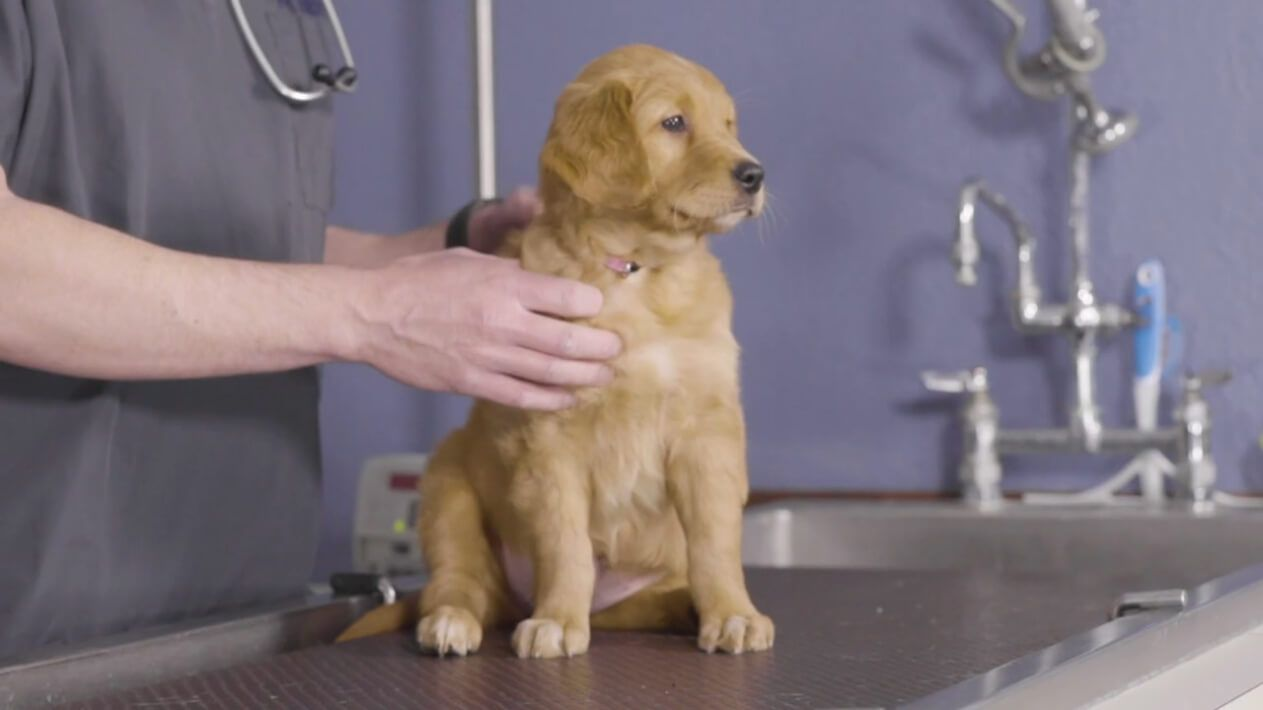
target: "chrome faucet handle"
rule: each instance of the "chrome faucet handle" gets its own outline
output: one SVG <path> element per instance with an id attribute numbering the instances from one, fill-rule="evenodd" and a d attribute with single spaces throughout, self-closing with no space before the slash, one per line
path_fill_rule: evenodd
<path id="1" fill-rule="evenodd" d="M 1186 393 L 1200 393 L 1207 389 L 1224 385 L 1231 381 L 1232 373 L 1227 370 L 1210 370 L 1197 373 L 1185 374 L 1184 385 Z"/>
<path id="2" fill-rule="evenodd" d="M 1209 402 L 1204 395 L 1205 388 L 1226 384 L 1231 378 L 1231 373 L 1225 370 L 1186 374 L 1184 380 L 1184 392 L 1180 402 L 1175 407 L 1173 417 L 1180 431 L 1178 471 L 1177 476 L 1178 489 L 1195 504 L 1208 504 L 1214 500 L 1217 475 L 1217 466 L 1211 451 L 1211 439 L 1212 419 Z"/>
<path id="3" fill-rule="evenodd" d="M 998 505 L 1004 500 L 1001 486 L 1002 468 L 996 445 L 999 426 L 999 411 L 989 393 L 987 371 L 983 366 L 967 370 L 952 372 L 922 371 L 921 376 L 924 385 L 929 391 L 965 395 L 960 401 L 962 456 L 958 472 L 963 498 L 972 503 L 984 506 Z"/>
<path id="4" fill-rule="evenodd" d="M 1141 324 L 1141 320 L 1137 313 L 1129 308 L 1115 304 L 1104 304 L 1099 307 L 1100 317 L 1100 326 L 1107 329 L 1116 329 L 1136 327 Z"/>
<path id="5" fill-rule="evenodd" d="M 922 382 L 926 389 L 933 392 L 953 394 L 986 392 L 988 389 L 987 370 L 981 366 L 972 369 L 954 372 L 922 371 L 921 376 Z"/>

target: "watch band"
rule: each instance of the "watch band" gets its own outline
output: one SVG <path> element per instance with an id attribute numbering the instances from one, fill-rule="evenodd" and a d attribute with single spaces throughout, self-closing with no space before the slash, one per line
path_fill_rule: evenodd
<path id="1" fill-rule="evenodd" d="M 468 227 L 471 216 L 477 209 L 486 205 L 498 203 L 502 201 L 499 197 L 489 199 L 478 199 L 465 204 L 449 221 L 445 233 L 445 248 L 468 247 Z"/>

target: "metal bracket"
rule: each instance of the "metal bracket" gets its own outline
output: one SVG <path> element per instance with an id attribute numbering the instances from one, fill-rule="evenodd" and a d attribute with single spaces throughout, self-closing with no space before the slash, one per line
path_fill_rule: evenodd
<path id="1" fill-rule="evenodd" d="M 398 597 L 397 591 L 388 576 L 368 573 L 334 573 L 330 580 L 330 586 L 335 597 L 361 595 L 374 595 L 382 604 L 389 605 L 394 603 Z"/>
<path id="2" fill-rule="evenodd" d="M 1123 593 L 1115 602 L 1108 618 L 1112 620 L 1136 613 L 1167 609 L 1182 611 L 1186 608 L 1188 595 L 1185 589 L 1165 589 Z"/>

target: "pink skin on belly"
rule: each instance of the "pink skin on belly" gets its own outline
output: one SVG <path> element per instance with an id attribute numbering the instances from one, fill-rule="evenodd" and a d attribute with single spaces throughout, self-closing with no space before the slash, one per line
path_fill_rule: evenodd
<path id="1" fill-rule="evenodd" d="M 591 609 L 592 614 L 613 606 L 661 579 L 662 574 L 636 574 L 609 569 L 603 559 L 598 558 L 596 562 L 597 570 Z M 528 610 L 533 610 L 534 576 L 530 560 L 525 556 L 510 550 L 502 543 L 497 546 L 501 562 L 508 583 L 518 601 Z"/>

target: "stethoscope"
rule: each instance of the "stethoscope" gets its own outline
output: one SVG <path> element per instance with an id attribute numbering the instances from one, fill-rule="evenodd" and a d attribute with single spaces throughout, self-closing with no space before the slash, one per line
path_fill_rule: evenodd
<path id="1" fill-rule="evenodd" d="M 276 72 L 260 45 L 247 19 L 240 0 L 230 0 L 236 20 L 250 50 L 269 82 L 282 97 L 294 103 L 310 103 L 328 96 L 332 91 L 353 92 L 358 76 L 344 30 L 331 0 L 322 0 L 343 57 L 343 66 L 335 71 L 323 63 L 315 65 L 312 69 L 312 78 L 317 84 L 309 90 L 297 89 L 286 84 Z"/>

